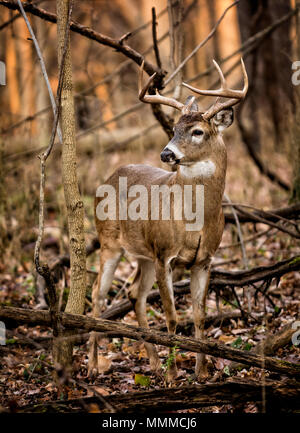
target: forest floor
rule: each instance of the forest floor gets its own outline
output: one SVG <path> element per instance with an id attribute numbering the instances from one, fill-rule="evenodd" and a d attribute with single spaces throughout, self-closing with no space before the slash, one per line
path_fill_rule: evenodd
<path id="1" fill-rule="evenodd" d="M 166 383 L 164 373 L 160 378 L 151 374 L 144 343 L 124 338 L 102 338 L 99 347 L 99 358 L 101 372 L 96 379 L 87 378 L 88 347 L 86 336 L 75 344 L 72 380 L 68 385 L 67 399 L 79 399 L 96 394 L 103 396 L 143 390 L 176 387 L 196 383 L 193 374 L 196 354 L 178 349 L 174 351 L 178 367 L 178 378 L 171 386 Z M 53 370 L 51 352 L 51 330 L 47 327 L 22 325 L 7 331 L 6 345 L 0 347 L 0 409 L 13 411 L 34 410 L 35 405 L 46 405 L 53 401 L 61 398 L 53 380 Z M 247 311 L 247 290 L 250 294 L 252 315 L 246 322 L 239 316 L 216 324 L 211 322 L 206 330 L 207 339 L 250 351 L 270 333 L 277 334 L 283 327 L 299 318 L 300 272 L 293 272 L 285 275 L 278 281 L 272 281 L 267 290 L 269 299 L 259 293 L 255 298 L 255 287 L 236 289 L 243 309 Z M 15 204 L 11 204 L 12 218 L 9 225 L 14 234 L 15 245 L 9 244 L 7 259 L 0 267 L 0 305 L 36 308 L 35 277 L 32 260 L 37 218 L 36 207 L 32 201 L 25 207 L 22 194 L 27 194 L 27 199 L 35 197 L 38 190 L 38 170 L 34 169 L 34 177 L 27 173 L 15 175 L 12 167 L 10 183 L 26 182 L 23 192 L 16 190 Z M 259 208 L 270 209 L 287 205 L 288 199 L 277 187 L 261 177 L 241 147 L 229 149 L 229 163 L 226 189 L 234 202 L 252 204 Z M 242 229 L 245 240 L 261 231 L 260 236 L 246 242 L 246 252 L 250 268 L 262 265 L 269 265 L 299 254 L 299 242 L 288 235 L 261 224 L 245 224 Z M 44 258 L 50 261 L 67 250 L 66 223 L 61 203 L 55 195 L 59 196 L 63 193 L 55 184 L 55 173 L 50 172 L 46 227 L 43 248 Z M 257 379 L 262 382 L 266 379 L 284 380 L 280 375 L 252 367 L 231 370 L 229 361 L 219 358 L 209 357 L 209 381 L 217 383 L 230 377 Z M 221 245 L 213 262 L 214 268 L 234 271 L 244 269 L 240 246 L 234 246 L 238 239 L 235 226 L 227 225 Z M 133 278 L 136 263 L 128 256 L 121 261 L 109 294 L 107 305 L 111 306 L 127 297 L 127 288 Z M 176 307 L 179 321 L 184 321 L 185 325 L 180 327 L 180 334 L 189 336 L 193 335 L 193 326 L 188 322 L 192 317 L 191 296 L 187 295 L 176 296 Z M 161 301 L 147 306 L 148 321 L 151 328 L 166 330 Z M 84 190 L 87 240 L 91 240 L 96 235 L 93 223 L 92 188 Z M 86 306 L 86 314 L 91 312 L 91 289 L 98 267 L 98 252 L 88 258 L 89 279 Z M 291 343 L 279 349 L 272 355 L 291 362 L 299 362 L 300 349 Z M 236 300 L 229 293 L 226 300 L 220 298 L 219 313 L 238 312 Z M 185 410 L 192 412 L 235 412 L 236 407 L 226 404 Z M 65 306 L 69 284 L 69 270 L 65 269 L 64 274 L 58 285 L 61 295 L 61 307 Z M 61 410 L 70 411 L 79 409 L 91 412 L 100 411 L 96 403 L 79 404 L 67 405 Z M 95 176 L 99 167 L 91 166 L 91 158 L 85 158 L 81 164 L 78 171 Z M 216 293 L 212 291 L 208 294 L 207 315 L 218 313 Z M 110 156 L 110 168 L 132 160 L 132 154 Z M 283 178 L 287 177 L 281 155 L 273 158 L 274 167 Z M 168 365 L 169 353 L 167 347 L 157 346 L 164 369 Z M 261 405 L 251 402 L 238 409 L 244 412 L 261 412 Z M 153 165 L 157 165 L 157 154 L 152 149 L 142 159 Z M 121 321 L 128 324 L 137 325 L 134 312 L 130 311 Z M 188 278 L 190 273 L 186 272 L 181 278 Z M 32 224 L 32 212 L 35 220 L 34 230 Z M 102 176 L 106 176 L 101 162 Z M 16 203 L 22 203 L 21 211 Z M 244 160 L 244 165 L 235 162 Z"/>

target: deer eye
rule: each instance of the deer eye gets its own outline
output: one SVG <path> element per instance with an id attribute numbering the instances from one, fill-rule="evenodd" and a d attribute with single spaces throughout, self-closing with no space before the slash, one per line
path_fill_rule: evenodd
<path id="1" fill-rule="evenodd" d="M 192 133 L 192 136 L 201 136 L 205 133 L 203 131 L 199 129 L 195 129 Z"/>

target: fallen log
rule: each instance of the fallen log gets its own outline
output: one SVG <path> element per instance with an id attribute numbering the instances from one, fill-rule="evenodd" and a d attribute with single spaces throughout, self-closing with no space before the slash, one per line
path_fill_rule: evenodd
<path id="1" fill-rule="evenodd" d="M 16 339 L 16 343 L 19 345 L 29 346 L 34 347 L 38 349 L 44 348 L 52 344 L 53 339 L 52 335 L 45 336 L 41 336 L 32 338 L 22 335 L 14 330 L 6 329 L 6 337 Z M 232 311 L 228 312 L 220 313 L 208 315 L 205 318 L 205 327 L 208 327 L 213 324 L 215 327 L 216 325 L 226 323 L 232 319 L 237 319 L 243 317 L 240 311 Z M 82 344 L 86 342 L 89 338 L 89 334 L 83 330 L 78 330 L 77 334 L 72 336 L 72 341 L 76 344 Z M 187 320 L 180 320 L 177 325 L 177 332 L 186 332 L 186 328 L 189 327 L 189 328 L 194 326 L 194 321 L 191 319 Z M 161 331 L 167 331 L 167 327 L 166 324 L 162 324 L 149 329 L 153 329 Z M 101 335 L 108 337 L 111 336 L 109 332 Z M 15 326 L 14 328 L 18 327 L 18 323 L 15 321 Z M 1 353 L 1 346 L 0 351 Z"/>
<path id="2" fill-rule="evenodd" d="M 224 404 L 239 405 L 249 402 L 262 403 L 262 384 L 259 380 L 236 378 L 230 378 L 225 381 L 220 383 L 208 383 L 201 385 L 193 385 L 178 387 L 154 389 L 150 390 L 117 394 L 101 397 L 101 400 L 95 396 L 76 399 L 51 401 L 36 405 L 27 405 L 19 408 L 19 412 L 48 412 L 49 410 L 60 412 L 73 407 L 73 411 L 82 411 L 83 402 L 86 410 L 86 405 L 92 403 L 97 404 L 99 411 L 106 411 L 105 403 L 110 405 L 119 413 L 140 413 L 148 411 L 155 411 L 155 413 L 160 413 L 164 411 L 224 405 Z M 267 411 L 276 411 L 284 409 L 290 410 L 299 408 L 300 388 L 299 382 L 292 381 L 282 382 L 266 380 L 264 386 Z"/>
<path id="3" fill-rule="evenodd" d="M 300 364 L 295 364 L 282 360 L 251 353 L 241 350 L 232 348 L 222 344 L 214 342 L 175 335 L 169 335 L 162 332 L 140 328 L 112 321 L 65 313 L 60 313 L 59 316 L 61 323 L 65 328 L 72 329 L 83 329 L 86 331 L 109 332 L 111 336 L 126 337 L 136 340 L 140 340 L 169 347 L 176 347 L 193 352 L 206 354 L 227 359 L 248 365 L 260 368 L 264 367 L 269 370 L 295 377 L 300 377 Z M 28 323 L 47 326 L 51 326 L 51 319 L 49 311 L 38 310 L 34 310 L 10 307 L 0 307 L 0 320 L 18 320 L 19 323 Z"/>
<path id="4" fill-rule="evenodd" d="M 297 317 L 294 321 L 284 326 L 282 330 L 275 334 L 269 333 L 264 340 L 257 344 L 253 350 L 254 353 L 262 353 L 262 352 L 266 355 L 273 355 L 278 349 L 292 343 L 292 337 L 296 330 L 291 326 L 298 320 Z"/>

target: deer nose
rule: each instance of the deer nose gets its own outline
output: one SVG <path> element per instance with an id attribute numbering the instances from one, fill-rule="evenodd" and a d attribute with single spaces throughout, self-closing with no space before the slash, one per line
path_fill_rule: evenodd
<path id="1" fill-rule="evenodd" d="M 168 162 L 172 161 L 176 159 L 174 152 L 167 148 L 165 148 L 161 153 L 160 155 L 162 162 Z"/>

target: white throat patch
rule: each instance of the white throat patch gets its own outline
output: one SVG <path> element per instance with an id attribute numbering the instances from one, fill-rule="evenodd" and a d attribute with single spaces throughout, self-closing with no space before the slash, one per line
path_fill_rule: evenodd
<path id="1" fill-rule="evenodd" d="M 180 166 L 179 170 L 181 175 L 187 178 L 191 178 L 200 177 L 209 178 L 215 173 L 216 167 L 214 163 L 210 160 L 206 160 L 204 161 L 200 161 L 193 164 L 189 166 Z"/>

